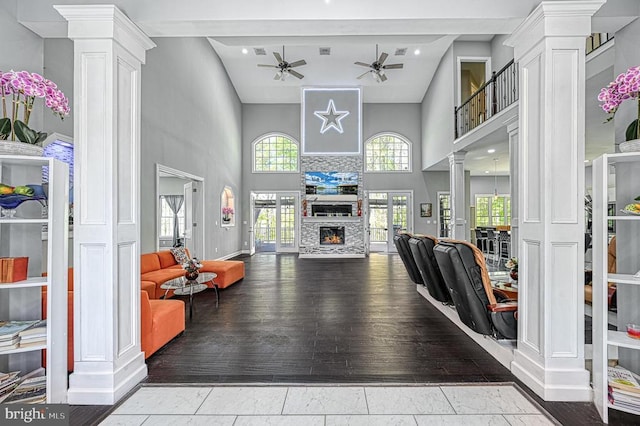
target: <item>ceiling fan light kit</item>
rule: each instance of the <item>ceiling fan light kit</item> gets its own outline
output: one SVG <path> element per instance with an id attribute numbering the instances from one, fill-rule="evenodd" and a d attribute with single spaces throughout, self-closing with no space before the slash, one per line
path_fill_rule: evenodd
<path id="1" fill-rule="evenodd" d="M 389 55 L 383 51 L 378 57 L 378 46 L 376 43 L 376 60 L 370 64 L 363 62 L 358 61 L 353 64 L 357 65 L 362 66 L 370 68 L 368 71 L 358 76 L 357 79 L 361 79 L 365 76 L 370 73 L 374 79 L 378 83 L 382 83 L 388 79 L 386 75 L 385 70 L 394 69 L 403 69 L 403 63 L 393 64 L 384 64 Z"/>
<path id="2" fill-rule="evenodd" d="M 292 68 L 301 66 L 306 65 L 306 61 L 303 59 L 295 61 L 290 63 L 285 60 L 285 48 L 283 45 L 282 51 L 282 55 L 278 52 L 273 52 L 273 54 L 278 63 L 277 65 L 263 64 L 258 64 L 258 67 L 274 68 L 278 70 L 274 76 L 274 80 L 284 81 L 288 75 L 292 75 L 299 79 L 303 79 L 304 75 L 292 69 Z"/>

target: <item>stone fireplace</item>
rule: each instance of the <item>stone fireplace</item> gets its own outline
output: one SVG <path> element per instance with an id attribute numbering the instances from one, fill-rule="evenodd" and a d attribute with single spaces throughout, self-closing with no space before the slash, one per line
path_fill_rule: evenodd
<path id="1" fill-rule="evenodd" d="M 301 237 L 299 251 L 301 258 L 319 258 L 338 257 L 357 258 L 366 256 L 364 216 L 358 216 L 358 200 L 363 199 L 363 161 L 362 156 L 344 155 L 340 156 L 322 155 L 306 155 L 301 157 L 301 186 L 304 197 L 302 206 L 303 210 L 301 221 Z M 328 195 L 320 194 L 310 194 L 306 192 L 306 171 L 318 171 L 323 172 L 330 171 L 352 173 L 358 173 L 358 181 L 350 191 L 358 193 L 350 194 L 341 193 Z"/>
<path id="2" fill-rule="evenodd" d="M 345 244 L 345 226 L 320 226 L 319 231 L 319 241 L 320 245 L 341 245 Z"/>

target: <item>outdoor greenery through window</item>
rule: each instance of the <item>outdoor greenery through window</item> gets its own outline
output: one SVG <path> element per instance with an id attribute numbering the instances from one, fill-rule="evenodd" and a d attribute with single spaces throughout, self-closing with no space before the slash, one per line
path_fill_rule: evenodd
<path id="1" fill-rule="evenodd" d="M 174 215 L 165 198 L 161 195 L 161 216 L 160 237 L 165 237 L 169 238 L 173 236 Z M 184 203 L 178 212 L 179 232 L 180 235 L 183 235 L 185 230 Z"/>
<path id="2" fill-rule="evenodd" d="M 297 143 L 287 136 L 282 134 L 271 134 L 259 140 L 254 143 L 254 172 L 298 172 L 298 167 L 299 148 Z"/>
<path id="3" fill-rule="evenodd" d="M 476 215 L 476 226 L 479 227 L 491 226 L 510 225 L 511 209 L 510 196 L 500 195 L 501 196 L 485 195 L 476 195 L 475 199 Z"/>
<path id="4" fill-rule="evenodd" d="M 372 172 L 401 171 L 410 171 L 411 157 L 411 145 L 408 141 L 396 135 L 390 134 L 381 134 L 372 138 L 365 143 L 365 171 Z"/>

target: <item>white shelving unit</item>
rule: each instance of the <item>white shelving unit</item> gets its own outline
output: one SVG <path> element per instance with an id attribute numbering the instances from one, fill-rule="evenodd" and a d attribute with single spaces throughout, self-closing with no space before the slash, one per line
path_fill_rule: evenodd
<path id="1" fill-rule="evenodd" d="M 47 246 L 49 255 L 46 264 L 47 277 L 30 276 L 24 281 L 0 284 L 0 297 L 13 303 L 11 293 L 20 289 L 47 287 L 47 334 L 46 345 L 16 349 L 0 353 L 0 357 L 15 357 L 25 353 L 39 351 L 46 349 L 47 403 L 67 403 L 67 293 L 69 181 L 67 164 L 52 158 L 43 157 L 0 155 L 0 181 L 11 186 L 40 183 L 37 181 L 24 182 L 24 176 L 42 176 L 42 166 L 49 166 L 49 183 L 47 205 L 47 217 L 7 218 L 0 218 L 0 232 L 10 234 L 9 243 L 0 250 L 1 256 L 39 255 L 42 250 L 40 227 L 47 224 L 49 235 Z M 26 226 L 38 228 L 36 232 L 28 234 L 34 236 L 34 241 L 20 242 L 21 253 L 16 253 L 12 246 L 14 238 L 24 239 L 10 232 L 13 228 L 17 234 Z M 9 313 L 0 311 L 0 320 L 25 319 L 39 319 L 41 315 L 40 307 L 42 303 L 37 303 L 37 310 L 20 313 L 21 318 L 12 318 L 13 306 Z M 41 216 L 41 209 L 23 209 L 17 207 L 17 217 L 24 211 L 32 212 L 36 210 Z M 22 301 L 21 297 L 16 299 Z"/>
<path id="2" fill-rule="evenodd" d="M 626 330 L 614 331 L 608 329 L 607 282 L 615 282 L 618 287 L 630 285 L 640 285 L 640 278 L 634 278 L 633 274 L 623 273 L 608 274 L 608 221 L 637 221 L 640 227 L 640 216 L 632 215 L 608 215 L 608 208 L 609 166 L 621 163 L 636 163 L 640 168 L 640 153 L 618 153 L 614 154 L 605 154 L 593 161 L 593 316 L 593 379 L 594 403 L 604 422 L 608 424 L 608 408 L 629 412 L 628 410 L 609 404 L 607 383 L 608 352 L 609 346 L 640 350 L 640 340 L 631 338 L 627 335 Z M 617 247 L 618 252 L 625 248 Z"/>

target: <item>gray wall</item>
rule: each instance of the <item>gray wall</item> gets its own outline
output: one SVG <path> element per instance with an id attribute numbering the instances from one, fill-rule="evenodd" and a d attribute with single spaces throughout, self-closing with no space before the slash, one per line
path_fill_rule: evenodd
<path id="1" fill-rule="evenodd" d="M 472 176 L 470 179 L 470 192 L 471 200 L 470 198 L 471 205 L 475 205 L 475 194 L 493 194 L 496 181 L 494 176 Z M 497 176 L 497 188 L 499 194 L 510 194 L 510 184 L 508 176 Z"/>
<path id="2" fill-rule="evenodd" d="M 43 67 L 44 45 L 43 40 L 38 36 L 17 22 L 16 18 L 17 0 L 2 0 L 0 3 L 0 70 L 7 71 L 11 70 L 18 71 L 24 70 L 43 74 Z M 40 98 L 34 105 L 33 111 L 29 123 L 29 127 L 39 131 L 47 131 L 43 129 L 43 102 Z"/>
<path id="3" fill-rule="evenodd" d="M 426 93 L 421 106 L 421 164 L 423 170 L 437 163 L 444 158 L 451 152 L 454 138 L 454 122 L 453 118 L 455 86 L 454 71 L 455 65 L 453 53 L 453 46 L 443 56 Z"/>
<path id="4" fill-rule="evenodd" d="M 44 76 L 57 84 L 58 88 L 66 95 L 69 100 L 69 104 L 73 107 L 73 54 L 74 50 L 73 41 L 66 39 L 44 39 Z M 73 137 L 73 111 L 63 120 L 52 114 L 48 109 L 44 109 L 44 122 L 43 131 L 50 134 L 54 132 Z"/>
<path id="5" fill-rule="evenodd" d="M 414 190 L 414 231 L 422 233 L 434 233 L 436 229 L 435 218 L 419 218 L 419 203 L 432 202 L 435 210 L 437 191 L 449 191 L 448 173 L 421 173 L 421 104 L 363 104 L 363 142 L 380 132 L 393 132 L 405 137 L 412 143 L 412 173 L 365 173 L 364 178 L 365 190 Z M 250 190 L 283 190 L 300 191 L 300 174 L 282 173 L 252 173 L 252 143 L 259 137 L 268 133 L 281 132 L 289 135 L 300 142 L 300 106 L 296 104 L 245 104 L 242 108 L 244 158 L 243 159 L 243 200 L 248 200 Z M 242 213 L 242 220 L 250 223 L 247 211 Z M 242 232 L 245 237 L 250 238 L 246 224 Z"/>
<path id="6" fill-rule="evenodd" d="M 220 224 L 221 216 L 220 196 L 225 185 L 230 186 L 236 195 L 236 210 L 242 213 L 244 204 L 240 194 L 242 183 L 241 104 L 220 60 L 206 39 L 194 38 L 160 38 L 153 40 L 158 46 L 147 52 L 147 59 L 142 71 L 141 174 L 141 253 L 155 251 L 156 231 L 155 172 L 157 163 L 204 178 L 205 218 L 205 255 L 199 253 L 197 257 L 218 258 L 240 251 L 240 227 L 221 228 Z"/>
<path id="7" fill-rule="evenodd" d="M 492 71 L 498 71 L 514 58 L 513 48 L 503 44 L 505 40 L 510 36 L 508 35 L 497 35 L 492 38 L 491 44 Z"/>

